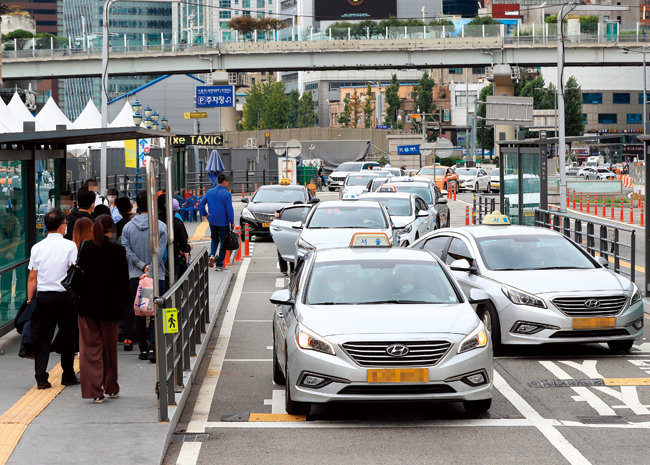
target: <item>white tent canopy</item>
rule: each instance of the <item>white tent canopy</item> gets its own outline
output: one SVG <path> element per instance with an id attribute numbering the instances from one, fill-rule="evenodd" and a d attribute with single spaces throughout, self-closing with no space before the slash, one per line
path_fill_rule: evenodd
<path id="1" fill-rule="evenodd" d="M 65 125 L 67 129 L 72 127 L 72 124 L 58 106 L 51 96 L 35 118 L 37 125 L 40 125 L 45 130 L 55 130 L 57 125 Z"/>
<path id="2" fill-rule="evenodd" d="M 22 125 L 11 113 L 4 101 L 0 97 L 0 132 L 4 133 L 9 132 L 18 132 L 22 131 Z"/>
<path id="3" fill-rule="evenodd" d="M 23 102 L 18 92 L 15 92 L 12 98 L 7 106 L 12 116 L 19 122 L 20 126 L 19 131 L 22 131 L 22 123 L 26 121 L 35 121 L 35 118 L 32 114 L 27 108 Z M 36 130 L 39 131 L 44 130 L 43 126 L 37 121 L 36 124 Z"/>
<path id="4" fill-rule="evenodd" d="M 91 98 L 84 109 L 79 115 L 72 125 L 72 129 L 88 129 L 101 127 L 101 115 Z"/>

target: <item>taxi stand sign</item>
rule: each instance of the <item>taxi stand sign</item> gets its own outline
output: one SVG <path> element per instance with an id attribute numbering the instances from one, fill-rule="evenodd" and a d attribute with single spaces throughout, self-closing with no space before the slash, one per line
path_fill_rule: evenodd
<path id="1" fill-rule="evenodd" d="M 495 210 L 484 218 L 482 222 L 483 225 L 491 225 L 495 226 L 502 225 L 509 225 L 511 224 L 508 217 L 497 210 Z"/>
<path id="2" fill-rule="evenodd" d="M 164 334 L 171 334 L 178 333 L 179 329 L 178 313 L 177 308 L 167 308 L 163 310 L 164 324 Z"/>
<path id="3" fill-rule="evenodd" d="M 388 237 L 386 233 L 380 232 L 360 232 L 353 235 L 350 243 L 350 247 L 390 247 L 392 246 Z"/>

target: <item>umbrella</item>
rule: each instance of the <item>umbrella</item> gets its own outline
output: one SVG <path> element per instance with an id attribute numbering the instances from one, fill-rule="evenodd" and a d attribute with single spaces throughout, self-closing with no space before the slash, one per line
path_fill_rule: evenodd
<path id="1" fill-rule="evenodd" d="M 217 150 L 215 148 L 210 154 L 210 156 L 206 165 L 205 170 L 209 177 L 212 186 L 216 186 L 218 183 L 217 179 L 219 174 L 225 170 L 223 162 Z"/>

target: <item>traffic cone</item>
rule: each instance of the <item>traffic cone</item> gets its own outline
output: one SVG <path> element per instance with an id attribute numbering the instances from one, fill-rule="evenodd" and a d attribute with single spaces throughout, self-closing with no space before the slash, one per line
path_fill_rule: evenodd
<path id="1" fill-rule="evenodd" d="M 247 258 L 251 256 L 250 254 L 249 243 L 249 226 L 247 222 L 244 226 L 245 230 L 245 255 L 243 256 L 247 257 Z"/>
<path id="2" fill-rule="evenodd" d="M 241 240 L 238 248 L 235 259 L 235 262 L 240 262 L 242 261 L 241 252 Z M 238 236 L 239 239 L 240 237 L 240 228 L 238 225 L 235 229 L 236 232 Z"/>
<path id="3" fill-rule="evenodd" d="M 230 250 L 227 250 L 225 256 L 225 257 L 223 265 L 224 270 L 226 267 L 231 265 L 230 258 Z"/>

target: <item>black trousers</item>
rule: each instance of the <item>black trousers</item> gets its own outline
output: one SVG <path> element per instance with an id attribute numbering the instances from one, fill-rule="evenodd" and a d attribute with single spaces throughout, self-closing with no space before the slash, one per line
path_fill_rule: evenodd
<path id="1" fill-rule="evenodd" d="M 74 360 L 74 314 L 68 303 L 69 296 L 68 292 L 38 292 L 36 299 L 36 310 L 32 321 L 35 326 L 37 337 L 35 348 L 35 376 L 37 383 L 43 383 L 48 381 L 49 375 L 47 369 L 49 358 L 50 350 L 55 330 L 58 326 L 61 355 L 61 363 L 64 378 L 71 378 L 75 376 L 73 364 Z"/>

